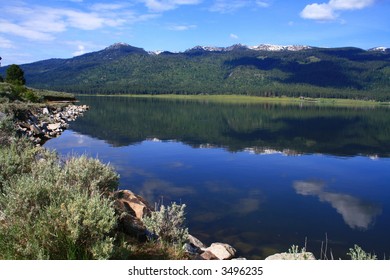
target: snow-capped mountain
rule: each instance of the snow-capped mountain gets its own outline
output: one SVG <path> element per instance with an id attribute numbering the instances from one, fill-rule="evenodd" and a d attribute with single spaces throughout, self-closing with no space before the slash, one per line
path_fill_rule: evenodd
<path id="1" fill-rule="evenodd" d="M 386 52 L 390 51 L 390 48 L 385 47 L 381 46 L 383 47 L 375 47 L 367 50 L 370 51 L 377 51 Z"/>
<path id="2" fill-rule="evenodd" d="M 202 51 L 219 52 L 225 52 L 237 50 L 243 50 L 247 49 L 259 51 L 299 51 L 313 48 L 309 46 L 299 45 L 289 45 L 285 46 L 279 45 L 266 44 L 262 44 L 255 46 L 248 46 L 240 44 L 236 44 L 229 47 L 224 47 L 202 46 L 196 46 L 185 51 L 186 52 Z"/>
<path id="3" fill-rule="evenodd" d="M 288 45 L 284 46 L 282 45 L 264 44 L 259 44 L 261 45 L 253 46 L 249 47 L 249 49 L 261 51 L 299 51 L 309 49 L 313 48 L 312 47 L 303 45 Z"/>

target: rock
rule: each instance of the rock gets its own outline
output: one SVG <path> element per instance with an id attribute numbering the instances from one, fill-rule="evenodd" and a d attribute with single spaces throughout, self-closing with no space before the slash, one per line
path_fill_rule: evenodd
<path id="1" fill-rule="evenodd" d="M 43 107 L 42 113 L 45 115 L 49 115 L 50 113 L 49 114 L 49 110 L 46 106 L 44 109 Z"/>
<path id="2" fill-rule="evenodd" d="M 185 243 L 183 246 L 183 250 L 187 253 L 191 254 L 189 255 L 194 255 L 198 254 L 202 252 L 199 248 L 189 243 Z"/>
<path id="3" fill-rule="evenodd" d="M 30 125 L 24 122 L 20 122 L 18 123 L 21 128 L 23 128 L 30 129 Z"/>
<path id="4" fill-rule="evenodd" d="M 119 216 L 123 213 L 126 213 L 131 215 L 135 217 L 136 217 L 136 213 L 135 212 L 130 206 L 128 203 L 124 203 L 124 201 L 122 200 L 117 200 L 119 199 L 115 200 L 113 205 L 116 212 Z"/>
<path id="5" fill-rule="evenodd" d="M 120 207 L 128 209 L 131 208 L 134 212 L 136 217 L 141 220 L 145 215 L 149 215 L 151 213 L 152 207 L 141 197 L 136 195 L 132 192 L 128 190 L 121 190 L 114 193 L 114 197 L 116 198 L 118 202 L 117 203 L 122 205 L 124 205 Z"/>
<path id="6" fill-rule="evenodd" d="M 235 256 L 236 251 L 233 247 L 228 244 L 222 243 L 213 243 L 207 248 L 203 250 L 208 251 L 215 255 L 218 259 L 222 260 L 226 260 L 231 259 Z"/>
<path id="7" fill-rule="evenodd" d="M 61 127 L 61 123 L 55 123 L 53 124 L 48 124 L 47 127 L 48 129 L 54 131 Z"/>
<path id="8" fill-rule="evenodd" d="M 146 229 L 142 222 L 137 218 L 127 213 L 122 213 L 119 218 L 118 221 L 118 229 L 125 234 L 130 236 L 135 237 L 140 241 L 146 241 Z"/>
<path id="9" fill-rule="evenodd" d="M 280 253 L 272 255 L 266 258 L 265 260 L 316 260 L 316 259 L 313 254 L 314 253 L 308 252 L 305 252 L 301 253 Z"/>
<path id="10" fill-rule="evenodd" d="M 36 116 L 34 115 L 30 115 L 29 118 L 33 124 L 39 123 L 38 122 L 38 120 Z"/>
<path id="11" fill-rule="evenodd" d="M 207 251 L 203 252 L 200 256 L 200 259 L 203 260 L 219 260 L 219 258 L 213 254 L 213 253 L 209 251 Z"/>
<path id="12" fill-rule="evenodd" d="M 200 240 L 193 236 L 189 234 L 188 237 L 188 242 L 194 246 L 200 248 L 206 248 L 206 247 Z"/>
<path id="13" fill-rule="evenodd" d="M 30 129 L 33 133 L 35 135 L 39 135 L 43 134 L 41 130 L 37 125 L 33 124 L 31 126 L 30 124 Z"/>

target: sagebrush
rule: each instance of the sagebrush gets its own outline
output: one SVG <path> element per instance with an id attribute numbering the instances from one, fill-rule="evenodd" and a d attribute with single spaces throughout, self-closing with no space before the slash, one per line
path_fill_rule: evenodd
<path id="1" fill-rule="evenodd" d="M 108 190 L 112 190 L 118 186 L 118 176 L 112 168 L 95 159 L 90 159 L 86 157 L 72 158 L 64 162 L 60 161 L 55 153 L 41 148 L 23 147 L 19 144 L 28 145 L 21 140 L 17 140 L 8 147 L 1 147 L 0 152 L 1 178 L 2 189 L 0 197 L 0 259 L 109 259 L 113 253 L 114 241 L 112 233 L 117 221 L 112 205 L 112 201 L 104 194 Z"/>
<path id="2" fill-rule="evenodd" d="M 152 233 L 158 236 L 160 240 L 167 243 L 180 244 L 185 243 L 188 237 L 188 228 L 185 227 L 185 212 L 184 210 L 186 206 L 184 203 L 179 205 L 174 202 L 169 206 L 165 207 L 164 205 L 161 205 L 159 210 L 152 212 L 150 217 L 145 217 L 143 221 L 147 229 Z"/>

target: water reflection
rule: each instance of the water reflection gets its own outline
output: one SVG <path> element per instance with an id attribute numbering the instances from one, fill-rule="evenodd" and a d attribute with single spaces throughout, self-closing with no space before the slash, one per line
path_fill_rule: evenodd
<path id="1" fill-rule="evenodd" d="M 351 195 L 333 192 L 324 191 L 325 182 L 320 180 L 309 180 L 307 181 L 295 181 L 293 184 L 296 193 L 305 196 L 317 196 L 321 202 L 326 202 L 330 203 L 332 207 L 336 209 L 338 213 L 342 215 L 343 219 L 347 225 L 353 229 L 368 229 L 373 223 L 375 217 L 382 213 L 382 208 L 374 203 L 365 201 Z"/>
<path id="2" fill-rule="evenodd" d="M 287 155 L 317 153 L 347 156 L 362 155 L 377 155 L 381 157 L 390 157 L 390 121 L 388 108 L 366 109 L 306 106 L 266 104 L 225 104 L 121 97 L 80 97 L 80 101 L 89 105 L 92 109 L 82 118 L 72 124 L 72 129 L 99 139 L 104 140 L 114 146 L 126 146 L 142 142 L 146 139 L 152 139 L 156 141 L 176 140 L 198 148 L 205 147 L 223 147 L 228 150 L 234 152 L 245 150 L 256 153 L 282 152 Z"/>

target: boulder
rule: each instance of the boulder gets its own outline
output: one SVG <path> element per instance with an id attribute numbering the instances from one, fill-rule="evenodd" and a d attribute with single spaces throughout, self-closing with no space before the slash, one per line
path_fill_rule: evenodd
<path id="1" fill-rule="evenodd" d="M 49 115 L 50 113 L 48 108 L 46 106 L 44 109 L 43 107 L 42 113 L 45 115 Z"/>
<path id="2" fill-rule="evenodd" d="M 213 253 L 209 251 L 206 251 L 202 253 L 199 257 L 200 260 L 219 260 L 219 258 L 213 254 Z"/>
<path id="3" fill-rule="evenodd" d="M 222 243 L 213 243 L 207 248 L 203 250 L 205 251 L 209 251 L 219 259 L 222 260 L 227 260 L 232 259 L 235 255 L 236 251 L 233 247 L 228 244 Z"/>
<path id="4" fill-rule="evenodd" d="M 117 202 L 116 203 L 119 207 L 119 209 L 126 209 L 126 212 L 131 211 L 135 213 L 135 217 L 136 217 L 141 220 L 145 215 L 149 215 L 151 213 L 152 207 L 141 197 L 128 190 L 119 190 L 114 193 L 114 197 L 115 197 Z"/>
<path id="5" fill-rule="evenodd" d="M 200 240 L 193 236 L 189 234 L 188 236 L 188 240 L 189 244 L 192 244 L 194 246 L 203 249 L 201 248 L 206 248 L 206 247 Z"/>
<path id="6" fill-rule="evenodd" d="M 118 221 L 118 229 L 125 234 L 136 238 L 140 241 L 146 241 L 146 229 L 143 223 L 137 218 L 127 213 L 122 213 L 119 218 Z"/>
<path id="7" fill-rule="evenodd" d="M 48 129 L 53 131 L 56 130 L 61 127 L 61 123 L 56 123 L 52 124 L 48 124 L 47 127 Z"/>
<path id="8" fill-rule="evenodd" d="M 304 252 L 300 253 L 280 253 L 272 255 L 266 258 L 265 260 L 316 260 L 316 259 L 313 254 L 314 253 L 308 252 Z"/>
<path id="9" fill-rule="evenodd" d="M 43 134 L 41 130 L 37 125 L 33 124 L 31 126 L 30 124 L 30 129 L 33 133 L 35 135 L 39 135 Z"/>
<path id="10" fill-rule="evenodd" d="M 189 243 L 185 243 L 183 246 L 183 248 L 184 252 L 185 252 L 191 255 L 195 255 L 201 253 L 202 251 L 197 247 Z"/>
<path id="11" fill-rule="evenodd" d="M 38 123 L 38 118 L 34 115 L 31 114 L 29 117 L 30 121 L 34 124 Z"/>

